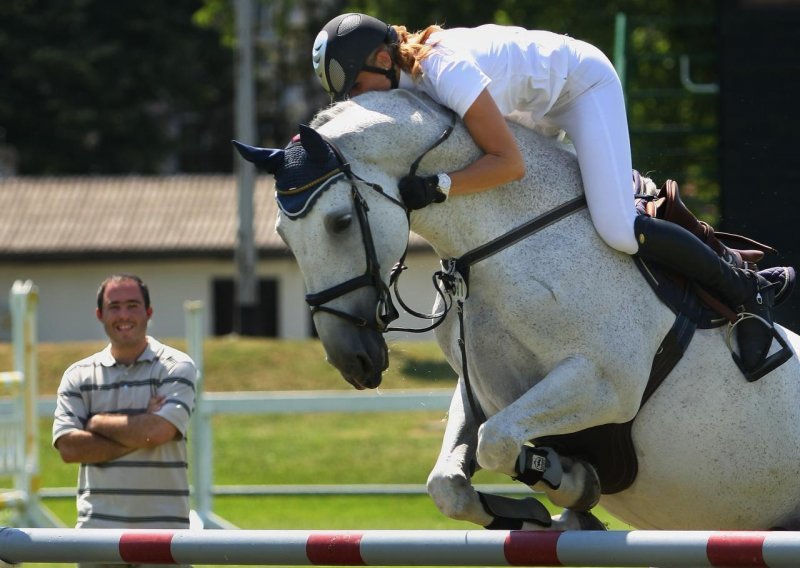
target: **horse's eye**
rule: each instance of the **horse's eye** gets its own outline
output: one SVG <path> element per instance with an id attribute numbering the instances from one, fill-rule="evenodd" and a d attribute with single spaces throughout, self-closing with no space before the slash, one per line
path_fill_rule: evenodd
<path id="1" fill-rule="evenodd" d="M 332 217 L 326 220 L 326 225 L 328 226 L 328 230 L 333 233 L 341 233 L 347 230 L 352 224 L 352 213 L 347 213 Z"/>

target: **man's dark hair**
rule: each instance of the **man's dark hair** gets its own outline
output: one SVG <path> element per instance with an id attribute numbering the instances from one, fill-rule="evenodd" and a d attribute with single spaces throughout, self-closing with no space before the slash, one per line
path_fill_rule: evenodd
<path id="1" fill-rule="evenodd" d="M 147 310 L 150 306 L 150 301 L 149 288 L 139 276 L 131 273 L 116 273 L 105 279 L 100 285 L 97 292 L 97 307 L 102 313 L 103 305 L 103 299 L 106 287 L 111 282 L 119 282 L 127 280 L 133 281 L 137 283 L 144 299 L 144 305 Z"/>

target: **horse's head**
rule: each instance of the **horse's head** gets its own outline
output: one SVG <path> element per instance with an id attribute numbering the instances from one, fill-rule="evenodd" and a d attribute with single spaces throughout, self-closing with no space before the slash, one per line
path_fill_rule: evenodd
<path id="1" fill-rule="evenodd" d="M 361 128 L 359 146 L 374 148 L 367 123 L 355 124 L 353 115 L 361 115 L 365 110 L 353 106 L 348 110 L 330 118 L 318 129 L 301 125 L 299 135 L 284 149 L 257 148 L 235 143 L 241 155 L 261 169 L 275 176 L 276 195 L 279 206 L 278 232 L 296 257 L 302 272 L 315 324 L 330 363 L 357 389 L 374 388 L 380 385 L 382 372 L 388 367 L 388 351 L 382 334 L 386 327 L 397 316 L 388 287 L 389 270 L 401 259 L 407 247 L 409 231 L 407 211 L 398 197 L 397 182 L 400 170 L 393 174 L 386 171 L 387 167 L 361 159 L 352 152 L 346 157 L 339 151 L 343 121 L 350 127 Z M 346 141 L 341 144 L 343 150 L 353 146 Z M 374 124 L 374 116 L 367 121 Z"/>

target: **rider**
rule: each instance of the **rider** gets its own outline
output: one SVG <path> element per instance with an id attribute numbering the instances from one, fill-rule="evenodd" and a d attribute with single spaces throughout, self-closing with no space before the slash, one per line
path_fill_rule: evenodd
<path id="1" fill-rule="evenodd" d="M 316 37 L 313 48 L 313 67 L 323 88 L 337 101 L 366 92 L 403 88 L 420 90 L 457 112 L 484 155 L 463 169 L 426 177 L 410 175 L 399 180 L 399 191 L 409 209 L 418 209 L 447 198 L 482 191 L 519 179 L 526 173 L 523 158 L 505 117 L 531 128 L 565 131 L 575 147 L 591 218 L 600 237 L 614 250 L 654 260 L 682 273 L 715 292 L 740 314 L 751 313 L 764 319 L 767 325 L 755 318 L 745 318 L 736 325 L 740 354 L 746 369 L 753 370 L 763 363 L 772 342 L 770 309 L 775 290 L 789 290 L 795 276 L 792 267 L 762 273 L 731 267 L 694 235 L 676 224 L 636 213 L 631 190 L 631 154 L 623 90 L 614 67 L 597 47 L 565 35 L 490 24 L 474 28 L 443 29 L 435 24 L 413 34 L 403 26 L 389 25 L 366 14 L 342 14 L 327 23 Z"/>

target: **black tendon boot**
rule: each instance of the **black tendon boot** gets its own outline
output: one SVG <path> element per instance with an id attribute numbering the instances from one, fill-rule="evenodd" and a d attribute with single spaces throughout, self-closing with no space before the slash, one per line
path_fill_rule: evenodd
<path id="1" fill-rule="evenodd" d="M 638 253 L 642 258 L 653 260 L 690 278 L 717 295 L 741 315 L 735 326 L 739 351 L 738 362 L 745 374 L 759 369 L 767 356 L 773 339 L 778 335 L 774 330 L 770 313 L 775 292 L 781 282 L 772 283 L 754 271 L 732 267 L 689 231 L 673 223 L 641 215 L 636 218 L 634 229 L 639 248 Z M 786 282 L 795 274 L 791 268 L 785 268 Z"/>

